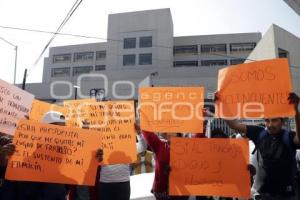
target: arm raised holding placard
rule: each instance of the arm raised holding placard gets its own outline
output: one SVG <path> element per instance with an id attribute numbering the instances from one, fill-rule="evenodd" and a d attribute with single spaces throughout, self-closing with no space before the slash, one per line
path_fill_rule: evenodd
<path id="1" fill-rule="evenodd" d="M 254 142 L 257 150 L 258 165 L 257 174 L 254 185 L 258 192 L 262 195 L 266 194 L 275 195 L 279 199 L 283 199 L 287 196 L 293 195 L 294 187 L 294 181 L 296 165 L 295 159 L 296 149 L 300 143 L 300 114 L 298 109 L 299 101 L 299 96 L 294 93 L 290 93 L 288 97 L 289 103 L 294 105 L 295 113 L 296 133 L 292 131 L 287 130 L 284 128 L 285 122 L 284 116 L 280 116 L 272 118 L 265 118 L 264 128 L 263 126 L 246 125 L 241 123 L 236 120 L 232 120 L 224 119 L 230 128 L 231 128 L 247 135 L 244 135 Z M 215 101 L 219 100 L 217 92 L 215 96 Z"/>
<path id="2" fill-rule="evenodd" d="M 239 132 L 239 133 L 243 133 L 245 134 L 247 133 L 247 129 L 246 125 L 239 122 L 238 120 L 234 119 L 224 119 L 224 120 L 228 125 L 230 128 L 235 130 Z M 219 99 L 219 95 L 217 91 L 215 94 L 215 100 L 214 98 L 215 103 L 217 101 L 219 101 L 220 97 Z"/>

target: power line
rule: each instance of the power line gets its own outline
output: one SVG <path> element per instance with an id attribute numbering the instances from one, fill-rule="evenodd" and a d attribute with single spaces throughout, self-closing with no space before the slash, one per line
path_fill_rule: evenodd
<path id="1" fill-rule="evenodd" d="M 119 42 L 123 43 L 123 40 L 114 39 L 110 38 L 101 37 L 93 36 L 81 35 L 77 34 L 65 33 L 60 33 L 49 31 L 34 29 L 25 28 L 17 27 L 6 26 L 0 25 L 0 28 L 6 29 L 10 29 L 14 30 L 23 31 L 33 32 L 49 34 L 63 35 L 66 36 L 79 37 L 89 39 L 95 39 L 109 41 Z M 173 47 L 160 45 L 153 45 L 153 47 L 165 48 L 169 49 L 173 49 Z"/>
<path id="2" fill-rule="evenodd" d="M 123 40 L 119 40 L 115 39 L 100 37 L 83 35 L 67 33 L 62 33 L 49 31 L 34 29 L 22 28 L 18 27 L 4 26 L 0 25 L 0 28 L 16 30 L 23 31 L 33 32 L 49 34 L 61 35 L 68 36 L 84 38 L 89 39 L 94 39 L 108 41 L 120 42 L 123 43 Z M 209 54 L 226 58 L 239 59 L 247 60 L 252 61 L 257 61 L 259 60 L 247 59 L 249 58 L 240 57 L 224 54 L 220 54 L 211 51 Z M 160 45 L 153 45 L 153 47 L 158 47 L 162 48 L 173 49 L 173 47 L 171 47 Z M 158 61 L 163 61 L 174 62 L 174 60 L 168 60 L 154 59 Z M 300 68 L 300 66 L 289 66 L 292 68 Z M 109 54 L 112 55 L 117 56 L 121 56 L 123 55 L 113 54 Z M 194 44 L 197 45 L 202 45 L 200 44 Z"/>
<path id="3" fill-rule="evenodd" d="M 2 37 L 0 37 L 0 41 L 1 40 L 14 47 L 15 47 L 17 46 L 13 44 Z"/>
<path id="4" fill-rule="evenodd" d="M 41 30 L 33 29 L 23 28 L 17 27 L 5 26 L 0 25 L 0 28 L 7 29 L 9 29 L 21 31 L 35 32 L 39 33 L 52 34 L 61 35 L 68 36 L 79 37 L 84 38 L 91 39 L 108 40 L 105 38 L 97 37 L 93 36 L 89 36 L 76 34 L 66 33 L 57 33 L 56 32 Z"/>
<path id="5" fill-rule="evenodd" d="M 115 39 L 101 37 L 91 36 L 82 35 L 67 33 L 56 33 L 57 35 L 61 35 L 77 37 L 85 38 L 90 39 L 96 39 L 108 41 L 120 42 L 123 43 L 123 40 L 119 40 Z M 55 32 L 41 30 L 33 29 L 21 28 L 17 27 L 3 26 L 0 25 L 0 28 L 10 29 L 23 31 L 36 32 L 50 34 L 54 34 Z M 233 56 L 225 54 L 219 54 L 211 51 L 209 54 L 219 56 L 228 58 L 241 59 L 252 61 L 256 61 L 257 60 L 248 59 L 246 58 Z M 174 47 L 159 45 L 155 45 L 154 43 L 153 47 L 157 47 L 171 49 L 173 50 Z M 194 44 L 197 45 L 202 45 L 200 44 Z"/>
<path id="6" fill-rule="evenodd" d="M 76 0 L 69 12 L 67 14 L 63 21 L 62 21 L 60 25 L 56 31 L 45 46 L 40 54 L 36 60 L 33 65 L 29 70 L 29 74 L 35 68 L 42 57 L 44 53 L 47 49 L 56 36 L 59 31 L 60 33 L 60 31 L 68 21 L 77 9 L 82 2 L 84 0 Z"/>

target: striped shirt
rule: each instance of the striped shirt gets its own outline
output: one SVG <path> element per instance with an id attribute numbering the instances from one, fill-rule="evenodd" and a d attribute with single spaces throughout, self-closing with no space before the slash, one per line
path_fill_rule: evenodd
<path id="1" fill-rule="evenodd" d="M 100 176 L 100 182 L 107 183 L 113 183 L 126 182 L 130 180 L 130 168 L 129 164 L 116 164 L 114 165 L 106 165 L 101 167 Z M 136 145 L 137 151 L 140 152 L 146 151 L 147 147 L 143 136 L 141 135 L 137 135 L 138 142 Z"/>
<path id="2" fill-rule="evenodd" d="M 126 182 L 130 180 L 130 168 L 128 164 L 118 164 L 114 165 L 109 165 L 103 166 L 101 167 L 100 178 L 100 182 L 109 183 L 111 183 Z"/>

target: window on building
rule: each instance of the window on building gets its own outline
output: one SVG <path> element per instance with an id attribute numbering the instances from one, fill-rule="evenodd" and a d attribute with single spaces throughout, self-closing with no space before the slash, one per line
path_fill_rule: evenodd
<path id="1" fill-rule="evenodd" d="M 96 65 L 95 67 L 95 71 L 101 71 L 106 69 L 106 66 L 104 65 Z"/>
<path id="2" fill-rule="evenodd" d="M 123 66 L 134 66 L 136 62 L 135 61 L 135 54 L 130 54 L 128 55 L 123 55 Z"/>
<path id="3" fill-rule="evenodd" d="M 89 61 L 94 59 L 94 52 L 76 52 L 78 53 L 74 53 L 74 60 L 75 62 L 82 61 Z"/>
<path id="4" fill-rule="evenodd" d="M 226 44 L 207 44 L 205 45 L 201 45 L 201 53 L 219 52 L 225 52 L 223 53 L 227 52 L 226 48 Z"/>
<path id="5" fill-rule="evenodd" d="M 106 51 L 96 51 L 96 60 L 104 60 L 106 57 Z"/>
<path id="6" fill-rule="evenodd" d="M 244 63 L 245 61 L 245 59 L 231 59 L 230 62 L 231 65 L 235 65 Z"/>
<path id="7" fill-rule="evenodd" d="M 60 54 L 58 55 L 53 55 L 53 63 L 70 62 L 71 60 L 71 56 L 73 55 L 69 54 Z"/>
<path id="8" fill-rule="evenodd" d="M 233 52 L 246 52 L 244 51 L 248 52 L 251 51 L 255 48 L 256 44 L 257 43 L 233 43 L 235 44 L 230 44 L 230 51 Z"/>
<path id="9" fill-rule="evenodd" d="M 136 48 L 136 38 L 124 38 L 124 44 L 123 48 L 126 49 Z"/>
<path id="10" fill-rule="evenodd" d="M 86 74 L 90 73 L 93 69 L 93 66 L 81 66 L 79 67 L 73 67 L 73 76 L 77 76 L 82 74 Z"/>
<path id="11" fill-rule="evenodd" d="M 183 54 L 192 54 L 196 55 L 198 52 L 198 46 L 196 45 L 186 45 L 184 46 L 174 46 L 173 53 L 174 51 L 174 55 Z"/>
<path id="12" fill-rule="evenodd" d="M 152 36 L 148 36 L 146 37 L 140 37 L 139 42 L 139 47 L 141 48 L 152 47 Z"/>
<path id="13" fill-rule="evenodd" d="M 52 68 L 51 71 L 51 77 L 66 77 L 70 76 L 70 67 L 65 67 L 63 68 Z"/>
<path id="14" fill-rule="evenodd" d="M 289 56 L 289 52 L 283 49 L 279 48 L 278 49 L 278 57 L 281 58 L 288 58 Z"/>
<path id="15" fill-rule="evenodd" d="M 201 66 L 222 66 L 227 65 L 227 60 L 202 60 L 201 62 Z"/>
<path id="16" fill-rule="evenodd" d="M 152 53 L 147 53 L 145 54 L 139 54 L 139 65 L 152 65 Z"/>
<path id="17" fill-rule="evenodd" d="M 174 63 L 174 67 L 197 67 L 198 65 L 198 61 L 175 61 Z"/>

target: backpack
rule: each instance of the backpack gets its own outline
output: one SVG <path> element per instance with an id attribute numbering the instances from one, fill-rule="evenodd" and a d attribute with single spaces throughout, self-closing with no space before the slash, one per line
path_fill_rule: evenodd
<path id="1" fill-rule="evenodd" d="M 275 193 L 282 194 L 288 192 L 292 192 L 293 189 L 292 186 L 293 181 L 296 174 L 296 160 L 295 156 L 296 150 L 293 146 L 293 138 L 291 132 L 286 130 L 282 133 L 281 138 L 274 141 L 267 131 L 267 129 L 263 129 L 258 135 L 258 137 L 255 143 L 255 149 L 257 149 L 258 177 L 257 175 L 259 185 L 257 189 L 261 192 L 270 193 Z M 276 146 L 269 145 L 274 143 L 275 142 Z"/>

